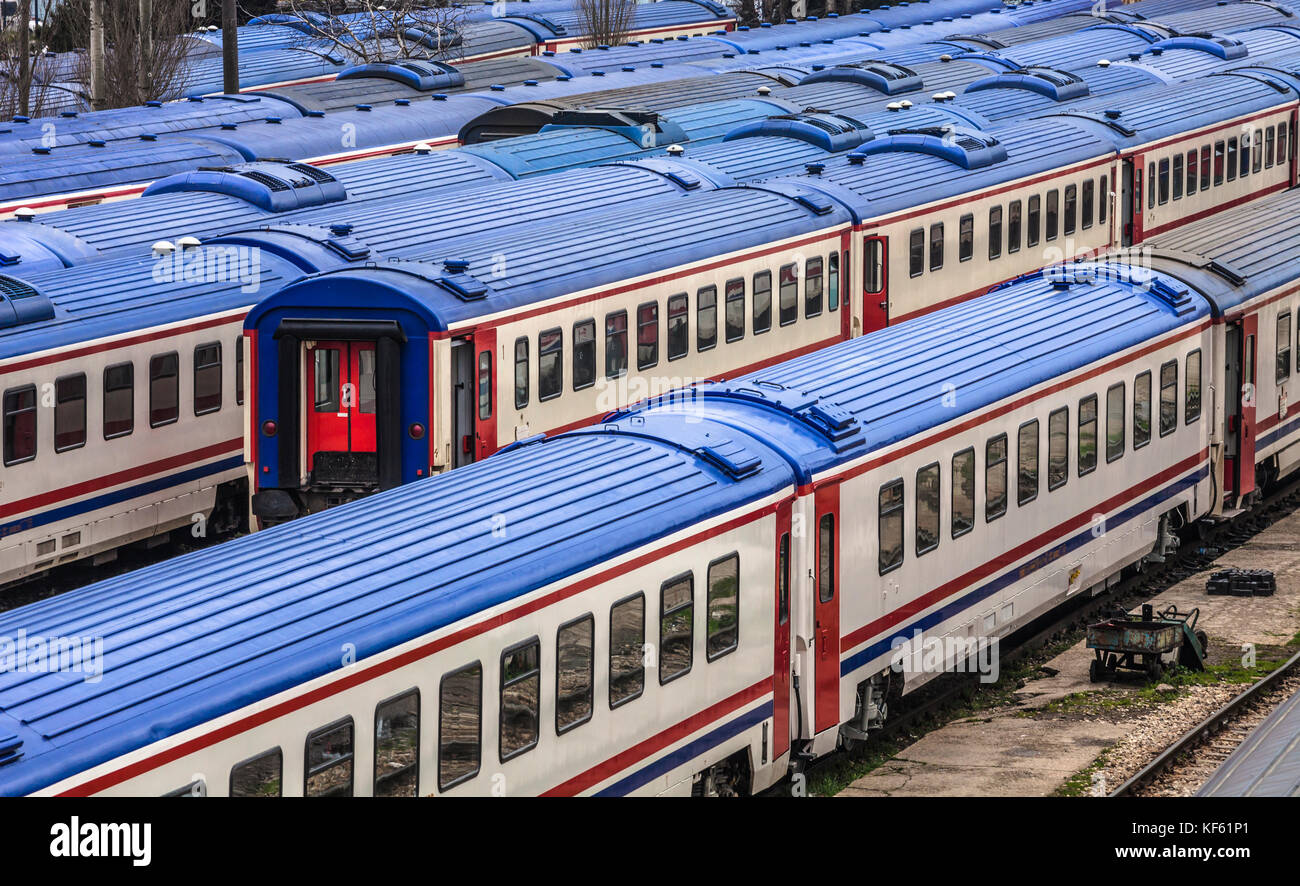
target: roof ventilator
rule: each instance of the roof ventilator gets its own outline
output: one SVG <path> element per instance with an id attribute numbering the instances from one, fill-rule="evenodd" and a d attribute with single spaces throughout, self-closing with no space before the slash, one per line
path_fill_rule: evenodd
<path id="1" fill-rule="evenodd" d="M 24 281 L 0 274 L 0 328 L 4 328 L 53 319 L 55 315 L 54 308 L 49 298 Z"/>
<path id="2" fill-rule="evenodd" d="M 988 134 L 957 126 L 929 127 L 890 129 L 886 135 L 867 142 L 858 149 L 858 153 L 865 155 L 893 152 L 913 152 L 934 155 L 967 170 L 986 167 L 1007 160 L 1007 150 L 997 139 Z"/>

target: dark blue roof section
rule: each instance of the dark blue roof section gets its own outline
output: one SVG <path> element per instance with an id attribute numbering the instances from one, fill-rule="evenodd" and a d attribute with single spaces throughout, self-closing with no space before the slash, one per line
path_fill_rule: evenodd
<path id="1" fill-rule="evenodd" d="M 21 742 L 22 759 L 0 767 L 0 795 L 21 794 L 341 668 L 339 644 L 352 644 L 360 661 L 675 533 L 791 487 L 792 471 L 776 451 L 720 425 L 668 416 L 601 432 L 556 438 L 339 508 L 0 615 L 0 634 L 103 637 L 104 670 L 98 683 L 72 673 L 0 673 L 0 734 Z M 493 532 L 494 515 L 508 514 L 510 533 Z"/>

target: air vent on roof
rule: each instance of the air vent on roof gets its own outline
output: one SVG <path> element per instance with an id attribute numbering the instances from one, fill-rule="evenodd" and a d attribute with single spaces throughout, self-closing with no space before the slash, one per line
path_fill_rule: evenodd
<path id="1" fill-rule="evenodd" d="M 840 452 L 862 443 L 860 427 L 856 418 L 846 409 L 835 403 L 774 382 L 757 380 L 752 382 L 731 384 L 721 383 L 697 389 L 697 395 L 756 403 L 794 418 L 832 441 Z"/>
<path id="2" fill-rule="evenodd" d="M 1069 72 L 1045 67 L 1029 67 L 983 78 L 972 83 L 967 87 L 966 92 L 1005 88 L 1027 90 L 1043 95 L 1057 102 L 1069 101 L 1086 97 L 1090 94 L 1089 86 L 1083 79 Z"/>
<path id="3" fill-rule="evenodd" d="M 995 138 L 986 134 L 955 126 L 891 129 L 886 136 L 866 143 L 857 152 L 863 155 L 892 152 L 917 152 L 939 157 L 968 170 L 986 167 L 1007 159 L 1006 148 Z"/>
<path id="4" fill-rule="evenodd" d="M 893 95 L 920 90 L 924 84 L 919 74 L 907 67 L 883 61 L 870 61 L 855 64 L 835 66 L 809 75 L 800 81 L 800 85 L 822 82 L 853 82 L 887 95 Z"/>
<path id="5" fill-rule="evenodd" d="M 153 183 L 144 191 L 146 195 L 180 192 L 211 192 L 236 197 L 271 212 L 282 212 L 327 204 L 346 198 L 345 186 L 329 173 L 303 163 L 258 161 L 234 166 L 201 168 L 197 171 L 170 176 Z"/>
<path id="6" fill-rule="evenodd" d="M 689 141 L 689 135 L 677 124 L 660 116 L 656 112 L 634 109 L 590 107 L 559 110 L 553 116 L 550 123 L 542 127 L 541 132 L 547 132 L 558 128 L 573 127 L 598 128 L 621 134 L 643 148 L 652 148 L 662 144 Z"/>
<path id="7" fill-rule="evenodd" d="M 22 746 L 24 742 L 16 735 L 0 735 L 0 766 L 15 762 L 23 756 Z"/>
<path id="8" fill-rule="evenodd" d="M 799 114 L 775 116 L 741 125 L 726 134 L 724 141 L 753 137 L 777 137 L 797 139 L 833 152 L 849 150 L 872 138 L 873 132 L 864 124 L 846 116 L 812 111 Z"/>
<path id="9" fill-rule="evenodd" d="M 469 274 L 466 263 L 449 260 L 444 263 L 447 272 L 440 276 L 437 281 L 440 285 L 464 301 L 473 301 L 485 298 L 490 292 L 488 285 Z"/>
<path id="10" fill-rule="evenodd" d="M 1238 39 L 1205 33 L 1180 35 L 1154 43 L 1151 47 L 1152 51 L 1170 49 L 1188 49 L 1204 52 L 1225 60 L 1234 60 L 1246 57 L 1249 53 L 1248 46 Z"/>
<path id="11" fill-rule="evenodd" d="M 236 174 L 252 180 L 262 185 L 273 192 L 279 192 L 289 190 L 289 185 L 283 181 L 261 172 L 250 170 L 236 172 Z"/>
<path id="12" fill-rule="evenodd" d="M 53 306 L 49 298 L 24 281 L 0 274 L 0 329 L 35 322 L 53 319 L 55 315 Z"/>
<path id="13" fill-rule="evenodd" d="M 338 73 L 337 80 L 378 78 L 398 82 L 422 92 L 461 87 L 465 85 L 464 75 L 450 65 L 434 61 L 418 60 L 405 60 L 400 62 L 390 63 L 380 62 L 351 66 Z"/>

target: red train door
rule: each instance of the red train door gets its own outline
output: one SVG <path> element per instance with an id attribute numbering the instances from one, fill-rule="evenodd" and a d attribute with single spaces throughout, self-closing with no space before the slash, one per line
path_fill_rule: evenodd
<path id="1" fill-rule="evenodd" d="M 487 330 L 476 333 L 473 340 L 476 353 L 476 434 L 477 458 L 484 458 L 492 454 L 497 448 L 497 440 L 495 410 L 496 393 L 494 384 L 495 350 L 495 330 Z"/>
<path id="2" fill-rule="evenodd" d="M 871 235 L 864 238 L 862 332 L 866 333 L 882 328 L 888 324 L 888 237 Z"/>
<path id="3" fill-rule="evenodd" d="M 308 352 L 306 387 L 310 397 L 307 412 L 307 471 L 315 471 L 318 454 L 350 456 L 359 453 L 376 453 L 376 356 L 374 342 L 319 342 Z"/>
<path id="4" fill-rule="evenodd" d="M 787 501 L 778 506 L 776 517 L 776 538 L 777 542 L 775 587 L 776 593 L 774 616 L 774 666 L 773 685 L 774 707 L 773 712 L 774 736 L 772 760 L 778 759 L 790 749 L 791 646 L 790 633 L 791 544 L 791 503 Z"/>
<path id="5" fill-rule="evenodd" d="M 814 603 L 815 625 L 814 638 L 816 663 L 815 730 L 818 734 L 839 724 L 840 666 L 839 606 L 840 522 L 838 518 L 839 488 L 838 484 L 816 489 L 815 495 L 815 526 Z"/>
<path id="6" fill-rule="evenodd" d="M 1237 432 L 1237 489 L 1239 506 L 1243 497 L 1255 490 L 1255 453 L 1256 351 L 1258 315 L 1248 315 L 1241 320 L 1241 346 L 1240 355 L 1241 381 L 1239 418 Z"/>
<path id="7" fill-rule="evenodd" d="M 1119 196 L 1121 216 L 1121 246 L 1130 246 L 1141 240 L 1142 212 L 1142 202 L 1143 196 L 1141 162 L 1140 157 L 1136 162 L 1130 158 L 1122 161 L 1122 182 Z"/>

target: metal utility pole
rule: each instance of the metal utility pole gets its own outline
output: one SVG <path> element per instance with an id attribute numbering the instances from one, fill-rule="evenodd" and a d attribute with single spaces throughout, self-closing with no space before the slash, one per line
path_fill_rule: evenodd
<path id="1" fill-rule="evenodd" d="M 92 109 L 102 109 L 106 106 L 105 91 L 106 64 L 105 55 L 105 39 L 104 0 L 91 0 L 90 43 L 90 94 Z"/>
<path id="2" fill-rule="evenodd" d="M 239 93 L 237 20 L 235 0 L 222 0 L 222 40 L 223 62 L 223 88 L 226 93 Z"/>
<path id="3" fill-rule="evenodd" d="M 142 104 L 152 98 L 152 51 L 152 0 L 138 0 L 139 32 L 139 62 L 137 72 L 138 99 Z"/>
<path id="4" fill-rule="evenodd" d="M 21 0 L 18 9 L 19 20 L 18 24 L 19 32 L 18 52 L 19 58 L 18 85 L 19 113 L 24 116 L 30 115 L 32 85 L 32 63 L 30 47 L 30 23 L 31 17 L 30 0 Z"/>

